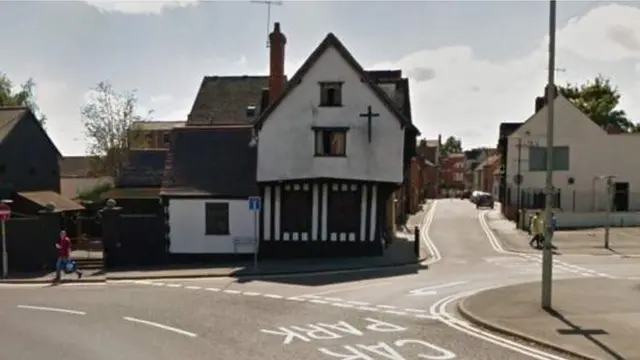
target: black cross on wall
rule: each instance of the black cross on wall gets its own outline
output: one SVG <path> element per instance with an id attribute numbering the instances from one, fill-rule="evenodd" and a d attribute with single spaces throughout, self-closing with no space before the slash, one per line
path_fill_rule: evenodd
<path id="1" fill-rule="evenodd" d="M 368 112 L 359 114 L 360 117 L 367 118 L 368 126 L 368 139 L 370 143 L 371 141 L 372 135 L 371 130 L 372 132 L 372 118 L 377 117 L 381 114 L 377 113 L 373 113 L 372 111 L 372 107 L 368 105 L 367 111 Z"/>

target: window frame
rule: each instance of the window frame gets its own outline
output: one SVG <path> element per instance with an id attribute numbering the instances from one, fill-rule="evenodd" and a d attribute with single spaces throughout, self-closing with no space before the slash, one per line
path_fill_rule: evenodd
<path id="1" fill-rule="evenodd" d="M 162 141 L 164 146 L 170 146 L 171 142 L 171 139 L 170 132 L 166 131 L 164 132 L 162 132 Z"/>
<path id="2" fill-rule="evenodd" d="M 343 81 L 323 81 L 319 82 L 320 96 L 319 107 L 343 107 Z M 338 93 L 334 95 L 334 101 L 329 102 L 329 90 L 334 90 Z"/>
<path id="3" fill-rule="evenodd" d="M 230 223 L 229 202 L 215 201 L 217 202 L 205 202 L 205 215 L 204 213 L 205 221 L 205 227 L 204 231 L 205 235 L 212 236 L 219 236 L 230 235 Z M 216 218 L 212 219 L 213 216 L 222 216 L 226 217 L 222 220 L 225 222 L 225 228 L 221 230 L 221 229 L 216 228 L 217 224 L 211 224 Z"/>
<path id="4" fill-rule="evenodd" d="M 313 143 L 314 149 L 314 157 L 347 157 L 347 143 L 349 127 L 312 127 L 314 139 Z M 327 146 L 325 136 L 330 136 L 334 134 L 339 134 L 343 136 L 343 151 L 339 153 L 333 153 L 331 144 L 329 144 L 329 148 L 327 152 L 325 148 Z M 319 151 L 319 136 L 321 137 L 322 147 L 323 151 Z"/>
<path id="5" fill-rule="evenodd" d="M 528 168 L 529 172 L 535 172 L 546 171 L 546 159 L 547 149 L 543 146 L 529 146 L 528 163 Z M 570 171 L 570 146 L 554 146 L 553 151 L 553 171 Z M 560 154 L 563 158 L 558 157 Z M 532 161 L 535 156 L 536 160 Z M 564 158 L 566 155 L 566 162 Z"/>

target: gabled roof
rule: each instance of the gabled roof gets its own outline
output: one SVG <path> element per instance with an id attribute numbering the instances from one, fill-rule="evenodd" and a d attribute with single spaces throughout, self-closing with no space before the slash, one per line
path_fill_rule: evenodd
<path id="1" fill-rule="evenodd" d="M 135 149 L 129 151 L 127 160 L 120 175 L 116 181 L 117 188 L 141 187 L 154 188 L 152 187 L 161 188 L 162 182 L 167 154 L 167 150 L 163 149 Z"/>
<path id="2" fill-rule="evenodd" d="M 33 112 L 28 107 L 22 106 L 5 106 L 0 108 L 0 144 L 5 140 L 20 121 L 28 117 L 35 122 L 59 157 L 62 157 L 62 155 L 42 126 L 42 125 L 38 120 Z M 26 138 L 25 141 L 29 141 Z"/>
<path id="3" fill-rule="evenodd" d="M 260 108 L 264 89 L 268 87 L 268 76 L 204 76 L 186 123 L 187 126 L 197 125 L 201 126 L 212 125 L 243 124 L 249 124 L 253 119 L 247 118 L 246 110 L 248 106 L 255 106 L 256 110 Z"/>
<path id="4" fill-rule="evenodd" d="M 162 195 L 191 196 L 246 197 L 259 194 L 256 182 L 257 148 L 249 146 L 252 136 L 252 125 L 230 125 L 228 126 L 197 126 L 177 128 L 172 131 L 171 147 L 168 156 L 163 183 Z"/>
<path id="5" fill-rule="evenodd" d="M 373 82 L 375 77 L 381 73 L 372 72 L 373 76 L 368 74 L 333 33 L 329 33 L 316 49 L 312 53 L 298 70 L 288 83 L 286 88 L 282 95 L 278 98 L 260 115 L 256 121 L 256 127 L 260 129 L 271 113 L 297 86 L 325 51 L 332 47 L 336 49 L 355 72 L 359 74 L 362 80 L 374 93 L 383 104 L 396 118 L 403 126 L 409 128 L 419 135 L 419 131 L 394 103 L 392 99 L 378 86 Z M 396 75 L 389 72 L 391 76 Z"/>

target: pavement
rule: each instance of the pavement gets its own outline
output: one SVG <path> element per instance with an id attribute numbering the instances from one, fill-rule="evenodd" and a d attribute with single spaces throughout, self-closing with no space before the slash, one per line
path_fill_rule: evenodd
<path id="1" fill-rule="evenodd" d="M 541 288 L 539 283 L 529 283 L 488 290 L 467 298 L 459 303 L 459 311 L 471 321 L 485 327 L 510 335 L 519 336 L 542 345 L 571 352 L 575 355 L 589 359 L 640 359 L 640 349 L 637 345 L 637 335 L 640 330 L 640 303 L 637 299 L 640 291 L 640 281 L 601 279 L 577 279 L 556 281 L 553 285 L 553 303 L 552 310 L 543 310 L 540 305 L 540 294 Z"/>
<path id="2" fill-rule="evenodd" d="M 610 228 L 610 248 L 604 248 L 605 229 L 601 228 L 591 229 L 556 231 L 552 240 L 557 249 L 557 253 L 571 255 L 607 255 L 630 256 L 640 256 L 640 228 Z M 504 248 L 514 252 L 531 253 L 536 253 L 540 251 L 529 246 L 531 235 L 526 232 L 516 228 L 515 223 L 504 218 L 497 207 L 495 211 L 485 211 L 485 220 L 488 226 L 493 230 L 497 237 L 502 243 Z"/>
<path id="3" fill-rule="evenodd" d="M 380 268 L 361 271 L 243 277 L 140 279 L 111 280 L 102 284 L 71 283 L 55 287 L 40 284 L 0 285 L 0 347 L 7 358 L 35 359 L 45 357 L 76 359 L 173 359 L 177 358 L 208 359 L 215 353 L 215 358 L 240 360 L 261 359 L 295 360 L 302 359 L 435 359 L 514 360 L 534 358 L 540 360 L 571 360 L 577 357 L 510 336 L 497 335 L 466 320 L 457 311 L 456 302 L 484 289 L 527 283 L 540 279 L 540 254 L 509 253 L 491 236 L 492 232 L 480 220 L 478 210 L 468 201 L 452 199 L 437 200 L 422 222 L 422 244 L 432 252 L 428 269 L 410 266 Z M 562 255 L 554 259 L 554 276 L 558 279 L 624 279 L 640 272 L 640 260 L 633 258 Z"/>

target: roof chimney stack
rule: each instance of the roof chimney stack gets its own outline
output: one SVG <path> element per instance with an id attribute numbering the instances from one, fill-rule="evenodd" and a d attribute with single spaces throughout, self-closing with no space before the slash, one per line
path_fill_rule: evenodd
<path id="1" fill-rule="evenodd" d="M 270 63 L 269 86 L 269 104 L 273 103 L 284 91 L 286 81 L 285 80 L 284 68 L 286 37 L 280 32 L 280 23 L 276 22 L 274 25 L 274 31 L 269 35 L 270 53 Z"/>

